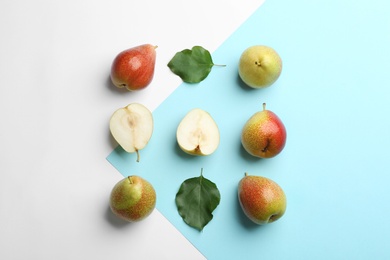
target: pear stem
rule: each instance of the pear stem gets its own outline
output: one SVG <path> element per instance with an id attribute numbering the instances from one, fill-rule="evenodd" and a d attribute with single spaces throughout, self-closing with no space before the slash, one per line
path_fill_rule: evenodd
<path id="1" fill-rule="evenodd" d="M 246 176 L 244 177 L 248 176 L 248 174 L 246 171 L 244 175 Z"/>
<path id="2" fill-rule="evenodd" d="M 226 67 L 226 65 L 217 64 L 213 64 L 213 66 L 224 67 Z"/>
<path id="3" fill-rule="evenodd" d="M 133 184 L 133 180 L 132 180 L 131 176 L 128 176 L 128 181 L 129 179 L 130 184 Z"/>
<path id="4" fill-rule="evenodd" d="M 263 103 L 263 110 L 266 110 L 266 103 Z"/>
<path id="5" fill-rule="evenodd" d="M 140 160 L 140 155 L 138 150 L 136 150 L 137 158 L 137 160 L 135 161 L 139 162 Z"/>

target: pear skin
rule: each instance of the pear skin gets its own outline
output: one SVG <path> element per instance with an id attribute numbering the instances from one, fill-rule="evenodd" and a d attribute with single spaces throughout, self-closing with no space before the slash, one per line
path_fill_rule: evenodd
<path id="1" fill-rule="evenodd" d="M 143 89 L 147 87 L 151 82 L 154 76 L 155 65 L 156 59 L 156 46 L 149 44 L 145 44 L 143 45 L 137 46 L 123 51 L 118 54 L 115 58 L 112 64 L 110 77 L 112 82 L 116 87 L 121 88 L 125 88 L 130 91 L 135 91 Z"/>
<path id="2" fill-rule="evenodd" d="M 252 221 L 257 224 L 262 225 L 268 224 L 274 222 L 282 217 L 286 210 L 287 202 L 285 193 L 277 183 L 270 179 L 260 176 L 251 176 L 246 174 L 240 181 L 238 187 L 238 196 L 241 207 L 246 216 Z"/>
<path id="3" fill-rule="evenodd" d="M 245 124 L 242 130 L 241 137 L 241 142 L 244 148 L 247 152 L 253 156 L 261 158 L 271 158 L 277 155 L 284 149 L 287 135 L 285 126 L 281 120 L 276 114 L 269 110 L 266 110 L 266 105 L 267 104 L 263 103 L 263 110 L 255 113 Z"/>
<path id="4" fill-rule="evenodd" d="M 110 207 L 113 213 L 120 218 L 127 221 L 132 222 L 137 222 L 142 220 L 149 216 L 155 208 L 156 200 L 156 193 L 152 185 L 146 180 L 139 176 L 133 176 L 126 177 L 117 183 L 113 188 L 110 195 Z"/>

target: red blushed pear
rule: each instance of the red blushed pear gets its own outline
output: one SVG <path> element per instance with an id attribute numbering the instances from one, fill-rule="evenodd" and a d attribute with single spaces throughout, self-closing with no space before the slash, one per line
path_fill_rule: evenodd
<path id="1" fill-rule="evenodd" d="M 116 87 L 121 88 L 125 88 L 130 91 L 140 90 L 148 86 L 151 82 L 153 78 L 154 74 L 156 58 L 156 50 L 154 50 L 158 47 L 150 44 L 146 44 L 138 46 L 123 51 L 118 54 L 115 58 L 112 64 L 111 69 L 111 74 L 110 74 L 112 82 Z"/>
<path id="2" fill-rule="evenodd" d="M 110 195 L 110 207 L 113 213 L 120 218 L 127 221 L 131 222 L 135 222 L 143 220 L 151 214 L 155 207 L 156 201 L 156 193 L 152 185 L 146 180 L 139 176 L 134 175 L 126 177 L 120 181 L 114 186 Z"/>
<path id="3" fill-rule="evenodd" d="M 286 141 L 287 136 L 285 127 L 280 118 L 276 114 L 269 110 L 266 110 L 266 105 L 267 104 L 263 103 L 263 110 L 255 113 L 245 124 L 242 130 L 241 139 L 242 144 L 244 148 L 247 152 L 253 156 L 261 158 L 271 158 L 277 155 L 284 149 Z"/>
<path id="4" fill-rule="evenodd" d="M 238 187 L 238 198 L 242 209 L 246 216 L 252 221 L 257 224 L 262 225 L 268 224 L 274 222 L 282 217 L 286 210 L 287 203 L 286 196 L 282 188 L 274 181 L 265 177 L 259 176 L 249 176 L 246 172 L 244 177 L 240 180 Z"/>

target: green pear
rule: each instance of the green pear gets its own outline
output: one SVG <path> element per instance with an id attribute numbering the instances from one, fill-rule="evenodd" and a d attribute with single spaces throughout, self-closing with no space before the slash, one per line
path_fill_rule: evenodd
<path id="1" fill-rule="evenodd" d="M 135 175 L 126 177 L 120 181 L 114 186 L 110 195 L 110 207 L 113 213 L 120 218 L 127 221 L 131 222 L 135 222 L 143 220 L 151 214 L 155 207 L 156 201 L 156 194 L 155 190 L 151 184 L 146 180 L 141 177 Z"/>
<path id="2" fill-rule="evenodd" d="M 244 177 L 240 181 L 238 187 L 238 196 L 241 207 L 246 216 L 252 221 L 257 224 L 262 225 L 271 223 L 277 220 L 283 216 L 286 210 L 287 203 L 285 194 L 281 187 L 274 181 L 265 177 L 259 176 L 251 176 L 246 173 Z"/>
<path id="3" fill-rule="evenodd" d="M 271 158 L 277 155 L 284 149 L 287 135 L 285 127 L 282 121 L 276 114 L 271 111 L 266 109 L 266 105 L 267 104 L 263 103 L 263 110 L 255 113 L 245 124 L 242 130 L 241 137 L 241 141 L 244 148 L 247 152 L 253 156 L 261 158 Z"/>
<path id="4" fill-rule="evenodd" d="M 239 62 L 239 68 L 238 70 L 240 78 L 249 86 L 253 88 L 264 88 L 272 85 L 279 77 L 281 73 L 282 69 L 282 61 L 278 53 L 272 48 L 267 46 L 261 45 L 256 45 L 248 48 L 242 53 Z"/>

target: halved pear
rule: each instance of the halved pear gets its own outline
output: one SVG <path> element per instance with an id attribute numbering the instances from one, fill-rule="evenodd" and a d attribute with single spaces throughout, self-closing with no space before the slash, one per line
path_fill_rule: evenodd
<path id="1" fill-rule="evenodd" d="M 192 155 L 201 155 L 203 156 L 212 154 L 216 150 L 219 145 L 220 139 L 220 135 L 218 127 L 216 123 L 209 113 L 199 108 L 195 108 L 187 113 L 180 123 L 177 129 L 177 141 L 180 148 L 185 152 Z"/>
<path id="2" fill-rule="evenodd" d="M 140 159 L 139 150 L 143 149 L 148 143 L 152 135 L 153 131 L 153 118 L 152 114 L 148 108 L 141 104 L 137 103 L 132 103 L 125 107 L 119 109 L 115 111 L 111 117 L 110 122 L 110 131 L 114 138 L 118 143 L 126 152 L 131 153 L 137 153 L 137 163 Z"/>

